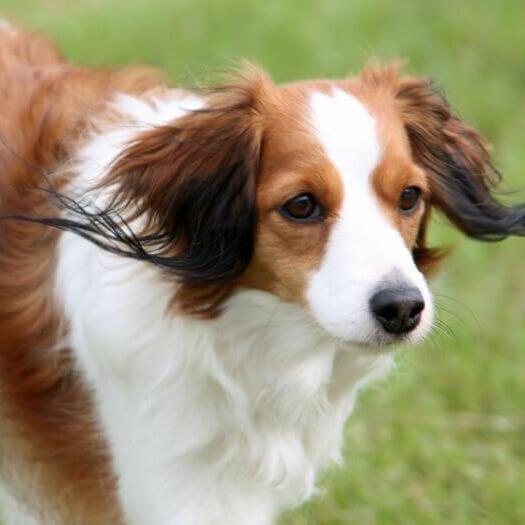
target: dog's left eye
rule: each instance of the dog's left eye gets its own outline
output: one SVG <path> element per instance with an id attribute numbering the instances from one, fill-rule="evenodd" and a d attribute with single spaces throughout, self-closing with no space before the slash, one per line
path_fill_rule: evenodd
<path id="1" fill-rule="evenodd" d="M 419 203 L 421 196 L 421 189 L 415 186 L 411 186 L 404 189 L 400 196 L 399 203 L 399 207 L 403 212 L 407 213 L 415 211 Z"/>
<path id="2" fill-rule="evenodd" d="M 322 209 L 316 198 L 311 193 L 302 193 L 289 200 L 281 206 L 279 210 L 282 215 L 289 220 L 307 222 L 319 220 L 323 217 Z"/>

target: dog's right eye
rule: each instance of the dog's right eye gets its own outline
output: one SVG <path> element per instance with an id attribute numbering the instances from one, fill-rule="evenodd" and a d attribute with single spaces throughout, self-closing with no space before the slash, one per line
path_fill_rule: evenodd
<path id="1" fill-rule="evenodd" d="M 401 194 L 399 201 L 399 207 L 401 211 L 405 213 L 409 213 L 414 212 L 417 208 L 422 194 L 421 189 L 415 186 L 411 186 L 406 188 L 405 188 Z"/>
<path id="2" fill-rule="evenodd" d="M 324 218 L 322 207 L 314 196 L 309 193 L 302 193 L 289 200 L 281 206 L 279 210 L 282 215 L 286 218 L 293 221 L 310 222 L 321 220 Z"/>

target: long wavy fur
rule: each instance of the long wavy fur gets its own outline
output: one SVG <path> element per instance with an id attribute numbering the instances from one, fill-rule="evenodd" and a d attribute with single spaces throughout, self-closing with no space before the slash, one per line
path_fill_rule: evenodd
<path id="1" fill-rule="evenodd" d="M 90 200 L 90 192 L 78 198 L 63 194 L 50 187 L 45 189 L 51 201 L 62 213 L 57 216 L 11 216 L 12 219 L 34 222 L 77 234 L 110 253 L 154 264 L 177 278 L 180 283 L 195 287 L 213 285 L 215 292 L 206 291 L 207 307 L 214 308 L 213 295 L 222 296 L 217 287 L 229 284 L 244 271 L 252 256 L 256 221 L 255 180 L 258 169 L 262 136 L 257 121 L 256 92 L 258 83 L 256 79 L 245 79 L 235 85 L 221 88 L 211 95 L 206 109 L 194 111 L 181 118 L 176 125 L 160 126 L 144 132 L 121 153 L 100 186 L 91 190 L 111 192 L 113 197 L 104 209 L 96 208 Z M 140 221 L 140 232 L 136 229 Z"/>

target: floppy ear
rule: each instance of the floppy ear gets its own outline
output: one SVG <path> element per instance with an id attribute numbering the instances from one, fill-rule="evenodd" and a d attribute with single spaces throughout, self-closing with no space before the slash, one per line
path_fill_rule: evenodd
<path id="1" fill-rule="evenodd" d="M 418 78 L 407 78 L 400 80 L 396 96 L 415 158 L 426 171 L 429 177 L 432 203 L 443 211 L 456 226 L 470 237 L 485 241 L 499 241 L 510 235 L 525 235 L 525 204 L 514 206 L 507 206 L 499 202 L 491 192 L 500 180 L 500 176 L 492 164 L 489 149 L 486 143 L 478 133 L 454 115 L 445 99 L 434 87 L 430 80 Z"/>
<path id="2" fill-rule="evenodd" d="M 244 271 L 252 256 L 256 218 L 255 191 L 262 139 L 261 98 L 270 81 L 260 72 L 252 70 L 233 84 L 216 89 L 207 96 L 203 108 L 189 113 L 174 123 L 149 130 L 142 134 L 121 153 L 101 185 L 112 197 L 109 205 L 102 210 L 96 210 L 77 201 L 62 195 L 54 195 L 67 213 L 61 218 L 37 219 L 41 222 L 79 234 L 110 252 L 152 263 L 174 276 L 178 283 L 176 305 L 189 313 L 207 315 L 217 313 L 220 303 L 230 292 L 236 278 Z"/>

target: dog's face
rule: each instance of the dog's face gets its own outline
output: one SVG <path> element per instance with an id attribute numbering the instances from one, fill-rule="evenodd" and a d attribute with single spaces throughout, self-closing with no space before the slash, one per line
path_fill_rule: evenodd
<path id="1" fill-rule="evenodd" d="M 401 117 L 394 106 L 394 101 L 379 93 L 365 92 L 360 84 L 323 82 L 283 87 L 273 94 L 266 115 L 265 141 L 261 154 L 257 191 L 257 231 L 253 258 L 241 282 L 245 285 L 266 290 L 286 300 L 301 303 L 328 333 L 348 342 L 375 346 L 403 338 L 418 339 L 428 331 L 432 320 L 432 300 L 425 280 L 415 263 L 413 253 L 428 204 L 429 186 L 423 169 L 415 163 Z"/>
<path id="2" fill-rule="evenodd" d="M 218 315 L 227 297 L 241 287 L 262 290 L 305 308 L 328 334 L 350 343 L 375 346 L 401 340 L 415 341 L 427 334 L 432 322 L 432 301 L 425 277 L 440 255 L 426 246 L 426 231 L 431 207 L 437 207 L 468 236 L 483 240 L 499 240 L 510 234 L 523 234 L 524 207 L 506 207 L 495 200 L 488 189 L 497 176 L 481 136 L 454 116 L 445 100 L 426 79 L 400 77 L 396 67 L 368 68 L 362 75 L 341 81 L 305 82 L 277 87 L 262 71 L 254 70 L 207 96 L 202 109 L 188 114 L 173 124 L 145 132 L 120 156 L 106 180 L 114 193 L 113 207 L 130 218 L 145 217 L 145 230 L 129 238 L 123 230 L 102 244 L 116 252 L 153 262 L 177 277 L 174 304 L 187 313 L 202 316 Z M 111 208 L 103 213 L 111 218 Z"/>

